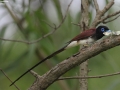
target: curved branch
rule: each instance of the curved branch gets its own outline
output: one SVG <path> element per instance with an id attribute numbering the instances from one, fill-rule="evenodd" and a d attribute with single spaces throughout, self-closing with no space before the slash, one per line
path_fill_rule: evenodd
<path id="1" fill-rule="evenodd" d="M 111 76 L 120 75 L 120 72 L 115 72 L 117 73 L 108 74 L 95 76 L 88 76 L 82 77 L 78 76 L 68 77 L 62 77 L 57 80 L 61 80 L 74 79 L 86 79 L 99 78 L 107 77 Z"/>
<path id="2" fill-rule="evenodd" d="M 39 81 L 38 79 L 38 82 L 30 87 L 29 90 L 33 90 L 31 87 L 36 87 L 36 89 L 33 89 L 36 90 L 44 90 L 48 87 L 54 82 L 62 75 L 68 71 L 76 66 L 77 66 L 82 63 L 88 59 L 97 55 L 102 52 L 107 50 L 113 47 L 120 45 L 120 36 L 112 36 L 112 38 L 109 37 L 105 39 L 95 43 L 92 45 L 88 47 L 83 49 L 75 56 L 73 56 L 65 60 L 58 64 L 42 76 L 41 77 Z"/>

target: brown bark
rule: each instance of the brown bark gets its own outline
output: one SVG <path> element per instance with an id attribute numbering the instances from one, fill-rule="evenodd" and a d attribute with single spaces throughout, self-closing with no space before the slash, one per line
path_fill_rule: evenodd
<path id="1" fill-rule="evenodd" d="M 81 11 L 82 15 L 81 24 L 80 25 L 82 26 L 79 28 L 83 30 L 81 31 L 87 30 L 89 26 L 88 27 L 89 23 L 89 1 L 87 0 L 81 0 Z M 80 66 L 80 76 L 83 77 L 88 75 L 88 61 L 83 62 Z M 88 86 L 87 79 L 79 79 L 80 85 L 80 90 L 87 90 L 88 88 Z"/>

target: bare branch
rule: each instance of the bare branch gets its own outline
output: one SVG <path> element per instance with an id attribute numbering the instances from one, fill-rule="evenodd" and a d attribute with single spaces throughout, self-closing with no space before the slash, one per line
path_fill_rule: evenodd
<path id="1" fill-rule="evenodd" d="M 61 22 L 57 27 L 57 29 L 60 28 L 60 27 L 63 23 L 64 22 L 68 12 L 69 8 L 73 1 L 74 0 L 71 0 L 71 2 L 69 4 L 64 17 L 63 18 Z"/>
<path id="2" fill-rule="evenodd" d="M 4 71 L 0 68 L 0 70 L 8 80 L 12 83 L 12 80 L 8 77 Z M 14 85 L 17 90 L 20 90 L 15 84 Z"/>
<path id="3" fill-rule="evenodd" d="M 54 29 L 56 29 L 54 27 L 50 25 L 47 21 L 43 20 L 41 21 L 43 21 L 50 27 Z"/>
<path id="4" fill-rule="evenodd" d="M 114 18 L 110 20 L 104 21 L 102 22 L 105 24 L 113 21 L 117 19 L 120 15 L 119 15 Z"/>
<path id="5" fill-rule="evenodd" d="M 32 70 L 30 72 L 34 77 L 39 78 L 41 76 L 39 75 L 35 72 Z"/>
<path id="6" fill-rule="evenodd" d="M 80 27 L 82 26 L 78 23 L 79 24 L 71 22 L 73 25 L 80 26 Z"/>
<path id="7" fill-rule="evenodd" d="M 14 40 L 8 39 L 0 38 L 0 40 L 6 41 L 17 42 L 28 44 L 29 44 L 29 41 L 18 40 Z"/>
<path id="8" fill-rule="evenodd" d="M 120 14 L 120 10 L 116 12 L 109 15 L 108 14 L 109 18 L 118 14 Z"/>
<path id="9" fill-rule="evenodd" d="M 80 30 L 82 30 L 83 31 L 88 29 L 89 27 L 89 20 L 90 22 L 89 13 L 89 0 L 81 0 L 81 8 L 82 16 L 81 21 L 80 19 L 81 25 Z M 87 76 L 88 74 L 88 62 L 87 61 L 83 63 L 80 65 L 80 71 L 79 69 L 80 73 L 80 76 Z M 78 81 L 80 82 L 80 88 L 78 89 L 83 90 L 88 90 L 88 86 L 87 79 L 82 79 Z M 81 46 L 81 48 L 82 48 L 82 47 Z M 85 48 L 85 47 L 84 46 L 84 48 Z"/>
<path id="10" fill-rule="evenodd" d="M 61 80 L 74 79 L 86 79 L 99 78 L 107 77 L 111 76 L 120 75 L 120 72 L 115 72 L 117 73 L 108 74 L 95 76 L 89 76 L 85 77 L 87 76 L 83 77 L 78 76 L 68 77 L 62 77 L 57 80 Z"/>
<path id="11" fill-rule="evenodd" d="M 106 16 L 106 20 L 108 18 L 110 18 L 117 15 L 118 14 L 120 14 L 120 10 L 118 11 L 117 11 L 113 13 Z"/>
<path id="12" fill-rule="evenodd" d="M 94 2 L 95 7 L 97 14 L 101 11 L 100 10 L 98 5 L 97 0 L 93 0 Z"/>
<path id="13" fill-rule="evenodd" d="M 83 31 L 89 28 L 88 25 L 89 27 L 89 18 L 90 20 L 89 15 L 89 4 L 88 0 L 81 0 L 81 5 L 82 19 L 80 21 L 81 25 L 80 26 L 82 27 L 80 27 L 82 30 Z"/>
<path id="14" fill-rule="evenodd" d="M 102 13 L 102 15 L 108 11 L 113 5 L 114 4 L 114 0 L 111 0 L 111 2 L 107 4 L 103 10 L 101 11 Z"/>
<path id="15" fill-rule="evenodd" d="M 97 27 L 96 26 L 100 23 L 102 23 L 100 21 L 103 15 L 111 8 L 114 3 L 114 0 L 113 0 L 107 4 L 101 12 L 99 9 L 99 13 L 96 13 L 96 16 L 91 26 L 91 28 Z M 95 6 L 97 7 L 97 5 Z M 96 1 L 96 3 L 97 3 L 97 2 Z M 97 8 L 97 9 L 98 9 L 99 8 Z"/>
<path id="16" fill-rule="evenodd" d="M 116 12 L 115 12 L 104 17 L 99 21 L 104 23 L 104 21 L 108 19 L 117 15 L 119 16 L 115 17 L 118 18 L 120 16 L 118 14 L 120 14 L 120 10 Z M 115 19 L 114 18 L 114 20 L 115 20 Z"/>

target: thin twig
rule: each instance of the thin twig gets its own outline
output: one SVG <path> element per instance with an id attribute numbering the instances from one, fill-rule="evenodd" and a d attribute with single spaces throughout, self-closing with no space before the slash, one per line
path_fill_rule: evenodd
<path id="1" fill-rule="evenodd" d="M 116 12 L 109 15 L 109 17 L 115 16 L 116 15 L 120 13 L 120 9 L 119 11 L 116 11 Z"/>
<path id="2" fill-rule="evenodd" d="M 12 83 L 12 80 L 8 77 L 4 71 L 0 68 L 0 71 L 5 75 L 8 80 Z M 20 90 L 15 84 L 13 85 L 18 89 L 16 90 Z"/>
<path id="3" fill-rule="evenodd" d="M 82 26 L 78 23 L 79 24 L 71 22 L 73 25 L 80 26 L 80 27 Z"/>
<path id="4" fill-rule="evenodd" d="M 37 78 L 40 77 L 41 77 L 41 76 L 37 74 L 37 73 L 32 70 L 30 72 L 33 76 Z"/>
<path id="5" fill-rule="evenodd" d="M 118 14 L 120 14 L 120 10 L 115 12 L 111 14 L 110 13 L 107 17 L 106 15 L 106 18 L 110 18 L 117 15 Z"/>
<path id="6" fill-rule="evenodd" d="M 59 25 L 56 27 L 56 24 L 55 27 L 53 27 L 47 23 L 47 25 L 48 25 L 52 28 L 53 28 L 55 29 L 50 32 L 44 35 L 38 39 L 33 41 L 28 41 L 18 40 L 14 40 L 8 39 L 0 38 L 0 40 L 8 41 L 17 42 L 28 44 L 33 44 L 38 42 L 44 38 L 45 38 L 50 35 L 54 33 L 57 29 L 61 27 L 61 26 L 64 22 L 68 12 L 70 6 L 73 0 L 71 0 L 71 1 L 67 8 L 65 15 Z M 6 7 L 7 7 L 7 6 L 6 5 Z"/>
<path id="7" fill-rule="evenodd" d="M 30 42 L 29 41 L 17 40 L 8 39 L 0 38 L 0 40 L 6 41 L 17 42 L 29 44 Z"/>
<path id="8" fill-rule="evenodd" d="M 118 73 L 107 74 L 103 75 L 93 76 L 82 77 L 78 76 L 68 77 L 62 77 L 57 80 L 60 80 L 73 79 L 85 79 L 98 78 L 108 77 L 111 76 L 120 75 L 120 72 L 116 72 Z"/>
<path id="9" fill-rule="evenodd" d="M 120 14 L 120 10 L 116 12 L 115 12 L 104 17 L 99 21 L 102 22 L 103 22 L 108 19 L 119 14 Z"/>
<path id="10" fill-rule="evenodd" d="M 114 18 L 110 20 L 104 21 L 102 22 L 105 24 L 113 21 L 119 17 L 120 15 L 119 15 Z"/>
<path id="11" fill-rule="evenodd" d="M 71 2 L 69 4 L 64 17 L 63 18 L 61 22 L 57 27 L 57 29 L 60 27 L 65 20 L 66 17 L 70 6 L 72 4 L 73 0 L 71 0 Z"/>
<path id="12" fill-rule="evenodd" d="M 50 27 L 54 29 L 56 29 L 54 27 L 49 24 L 49 23 L 44 20 L 41 21 L 43 21 Z"/>

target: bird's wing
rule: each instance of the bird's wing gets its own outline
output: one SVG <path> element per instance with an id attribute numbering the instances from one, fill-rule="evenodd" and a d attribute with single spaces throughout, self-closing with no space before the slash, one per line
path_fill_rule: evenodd
<path id="1" fill-rule="evenodd" d="M 81 33 L 75 37 L 71 40 L 68 42 L 76 41 L 80 40 L 85 39 L 95 34 L 96 33 L 96 29 L 88 29 L 90 30 L 86 30 Z"/>

